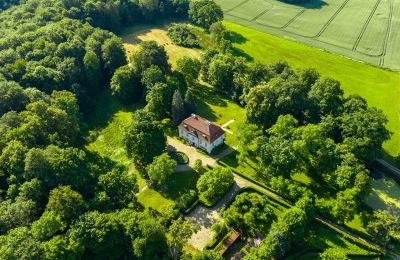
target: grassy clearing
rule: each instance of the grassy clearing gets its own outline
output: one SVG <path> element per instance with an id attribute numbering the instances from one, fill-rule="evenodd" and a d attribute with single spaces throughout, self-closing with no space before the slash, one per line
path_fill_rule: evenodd
<path id="1" fill-rule="evenodd" d="M 121 32 L 120 36 L 123 40 L 124 47 L 126 50 L 127 57 L 129 58 L 132 54 L 138 47 L 141 42 L 146 41 L 154 40 L 159 44 L 164 46 L 167 52 L 169 59 L 170 64 L 174 67 L 178 59 L 182 57 L 186 56 L 194 58 L 200 58 L 201 52 L 199 49 L 192 49 L 179 46 L 175 45 L 167 35 L 168 27 L 173 24 L 170 22 L 164 22 L 166 23 L 155 25 L 140 25 L 126 28 Z"/>
<path id="2" fill-rule="evenodd" d="M 280 60 L 287 60 L 289 64 L 295 68 L 302 68 L 311 67 L 316 69 L 324 76 L 333 77 L 341 82 L 346 95 L 354 94 L 358 94 L 368 101 L 369 105 L 382 109 L 388 118 L 389 122 L 387 126 L 393 133 L 391 140 L 384 144 L 384 148 L 389 154 L 393 156 L 400 153 L 400 102 L 398 102 L 400 95 L 400 73 L 389 71 L 358 62 L 330 53 L 288 40 L 281 38 L 239 25 L 225 20 L 224 25 L 231 31 L 242 36 L 234 45 L 235 49 L 235 54 L 245 56 L 249 61 L 256 60 L 263 63 L 269 63 Z"/>

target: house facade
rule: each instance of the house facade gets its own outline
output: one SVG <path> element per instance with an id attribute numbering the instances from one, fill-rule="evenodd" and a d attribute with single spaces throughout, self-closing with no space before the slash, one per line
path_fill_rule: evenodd
<path id="1" fill-rule="evenodd" d="M 194 114 L 191 115 L 191 116 L 181 122 L 178 127 L 179 133 L 179 137 L 188 141 L 192 145 L 196 147 L 204 150 L 208 153 L 211 153 L 214 148 L 218 146 L 223 144 L 225 139 L 225 131 L 219 126 L 213 123 L 206 119 Z"/>

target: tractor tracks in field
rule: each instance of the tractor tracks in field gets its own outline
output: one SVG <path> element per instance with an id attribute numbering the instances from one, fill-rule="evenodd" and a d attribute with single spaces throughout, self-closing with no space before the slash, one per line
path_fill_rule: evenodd
<path id="1" fill-rule="evenodd" d="M 382 0 L 377 0 L 371 12 L 363 26 L 363 27 L 358 36 L 355 43 L 354 44 L 352 49 L 354 52 L 357 48 L 364 34 L 367 29 L 369 24 L 373 17 L 381 1 Z"/>
<path id="2" fill-rule="evenodd" d="M 328 27 L 344 8 L 350 0 L 345 0 L 342 4 L 331 17 L 325 24 L 319 32 L 314 36 L 311 38 L 317 38 L 321 36 L 322 34 Z"/>
<path id="3" fill-rule="evenodd" d="M 383 48 L 380 60 L 380 66 L 383 66 L 385 61 L 385 58 L 387 50 L 388 42 L 391 34 L 392 26 L 392 21 L 394 5 L 394 0 L 391 0 L 390 5 L 390 9 L 388 21 L 388 27 L 386 31 L 385 40 L 384 38 Z"/>
<path id="4" fill-rule="evenodd" d="M 229 9 L 224 12 L 230 12 L 237 8 L 238 7 L 239 7 L 250 1 L 251 0 L 246 0 Z"/>

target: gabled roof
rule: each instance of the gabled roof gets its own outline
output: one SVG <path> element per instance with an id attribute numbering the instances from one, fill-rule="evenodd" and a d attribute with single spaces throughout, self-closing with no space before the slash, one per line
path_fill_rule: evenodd
<path id="1" fill-rule="evenodd" d="M 191 115 L 191 116 L 182 121 L 179 127 L 183 127 L 186 131 L 191 132 L 196 132 L 197 136 L 201 136 L 205 139 L 210 143 L 214 142 L 217 139 L 225 133 L 225 132 L 222 128 L 206 119 L 194 114 Z"/>

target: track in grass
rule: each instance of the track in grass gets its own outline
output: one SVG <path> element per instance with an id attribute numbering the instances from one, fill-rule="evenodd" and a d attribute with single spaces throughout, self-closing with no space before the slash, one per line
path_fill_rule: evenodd
<path id="1" fill-rule="evenodd" d="M 394 0 L 377 0 L 371 1 L 349 0 L 327 0 L 323 1 L 312 0 L 306 5 L 293 5 L 276 0 L 215 0 L 225 11 L 226 19 L 259 30 L 292 39 L 317 48 L 325 50 L 378 66 L 387 67 L 396 70 L 400 70 L 400 59 L 394 58 L 399 56 L 399 38 L 392 33 L 400 18 L 400 13 Z"/>

